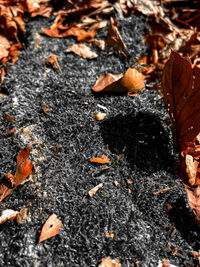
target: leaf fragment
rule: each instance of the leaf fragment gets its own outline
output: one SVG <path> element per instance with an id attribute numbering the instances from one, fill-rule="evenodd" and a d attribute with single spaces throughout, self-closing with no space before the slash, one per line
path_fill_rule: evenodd
<path id="1" fill-rule="evenodd" d="M 127 50 L 127 48 L 124 42 L 123 41 L 121 36 L 117 28 L 117 26 L 118 22 L 114 19 L 111 16 L 110 21 L 110 26 L 109 28 L 107 37 L 106 42 L 106 47 L 108 47 L 110 46 L 114 48 L 114 50 L 118 51 Z"/>
<path id="2" fill-rule="evenodd" d="M 51 54 L 49 58 L 47 59 L 45 59 L 45 63 L 50 63 L 48 64 L 54 65 L 55 63 L 56 68 L 59 69 L 60 72 L 62 72 L 60 67 L 58 63 L 58 62 L 57 58 L 59 57 L 54 54 Z"/>
<path id="3" fill-rule="evenodd" d="M 144 88 L 144 78 L 143 74 L 139 72 L 135 69 L 129 68 L 125 74 L 124 75 L 120 74 L 117 75 L 107 74 L 105 76 L 101 76 L 96 82 L 92 88 L 94 92 L 101 92 L 122 93 L 136 93 Z"/>
<path id="4" fill-rule="evenodd" d="M 0 224 L 2 224 L 8 220 L 12 220 L 16 218 L 16 217 L 19 213 L 20 212 L 16 211 L 10 209 L 6 209 L 8 210 L 3 210 L 0 217 Z"/>
<path id="5" fill-rule="evenodd" d="M 97 58 L 98 56 L 95 52 L 91 50 L 91 48 L 86 45 L 87 44 L 81 43 L 79 44 L 74 44 L 67 49 L 66 51 L 68 52 L 72 52 L 78 55 L 84 57 L 82 58 L 94 59 L 92 58 Z"/>
<path id="6" fill-rule="evenodd" d="M 2 183 L 0 186 L 0 202 L 7 196 L 12 193 L 15 188 L 19 185 L 24 183 L 27 181 L 27 177 L 34 173 L 35 173 L 35 169 L 33 163 L 29 160 L 28 159 L 30 153 L 31 147 L 32 146 L 27 146 L 25 149 L 21 150 L 17 158 L 17 166 L 16 171 L 14 177 L 12 174 L 8 174 L 6 177 L 7 183 L 2 182 Z M 9 184 L 9 185 L 7 184 L 8 182 Z"/>
<path id="7" fill-rule="evenodd" d="M 99 189 L 103 187 L 103 183 L 101 183 L 99 184 L 90 190 L 89 190 L 87 194 L 90 196 L 91 199 L 96 193 Z"/>
<path id="8" fill-rule="evenodd" d="M 120 264 L 118 259 L 112 259 L 109 257 L 105 258 L 103 258 L 101 262 L 98 266 L 99 267 L 121 267 L 121 264 Z"/>
<path id="9" fill-rule="evenodd" d="M 103 164 L 107 163 L 111 163 L 110 162 L 109 158 L 105 155 L 100 156 L 102 157 L 92 158 L 91 157 L 90 162 L 95 163 Z"/>
<path id="10" fill-rule="evenodd" d="M 41 231 L 39 239 L 39 243 L 44 241 L 58 234 L 59 231 L 61 226 L 62 226 L 62 222 L 57 218 L 56 214 L 52 214 L 47 220 L 43 226 Z"/>
<path id="11" fill-rule="evenodd" d="M 12 123 L 16 123 L 16 122 L 13 117 L 9 115 L 6 113 L 4 113 L 4 116 L 6 120 L 12 122 Z"/>
<path id="12" fill-rule="evenodd" d="M 97 119 L 95 120 L 99 120 L 97 121 L 102 120 L 106 117 L 107 114 L 105 113 L 100 113 L 102 112 L 95 114 L 92 116 Z"/>

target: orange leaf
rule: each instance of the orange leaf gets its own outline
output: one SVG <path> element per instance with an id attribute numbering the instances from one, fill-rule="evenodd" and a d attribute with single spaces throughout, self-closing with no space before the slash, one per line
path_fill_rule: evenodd
<path id="1" fill-rule="evenodd" d="M 98 114 L 94 114 L 93 117 L 97 119 L 95 120 L 102 120 L 106 117 L 106 113 L 96 113 Z"/>
<path id="2" fill-rule="evenodd" d="M 44 241 L 58 234 L 59 231 L 61 226 L 62 226 L 62 222 L 58 219 L 57 220 L 57 216 L 54 214 L 52 214 L 45 223 L 42 229 L 39 239 L 39 243 Z"/>
<path id="3" fill-rule="evenodd" d="M 90 159 L 90 162 L 95 163 L 105 164 L 106 163 L 110 163 L 110 161 L 107 156 L 103 155 L 102 156 L 98 158 L 94 158 Z"/>
<path id="4" fill-rule="evenodd" d="M 93 91 L 98 92 L 102 92 L 123 93 L 129 93 L 127 92 L 135 93 L 143 89 L 144 87 L 144 78 L 143 74 L 142 74 L 135 69 L 133 69 L 129 68 L 122 78 L 122 74 L 114 75 L 110 74 L 106 74 L 106 75 L 99 78 L 96 82 L 94 86 L 92 87 Z"/>
<path id="5" fill-rule="evenodd" d="M 83 57 L 84 58 L 92 59 L 93 58 L 97 58 L 98 56 L 95 52 L 90 49 L 90 47 L 89 47 L 85 44 L 83 43 L 79 43 L 81 44 L 74 44 L 67 49 L 66 51 L 69 52 L 74 52 L 74 53 L 79 55 Z"/>
<path id="6" fill-rule="evenodd" d="M 59 69 L 60 73 L 61 71 L 61 69 L 58 63 L 58 62 L 57 58 L 59 57 L 53 54 L 52 53 L 48 59 L 45 59 L 45 62 L 50 64 L 53 65 L 55 64 L 56 68 Z"/>
<path id="7" fill-rule="evenodd" d="M 110 21 L 110 25 L 107 38 L 106 41 L 106 46 L 112 46 L 116 51 L 120 51 L 127 48 L 123 41 L 121 36 L 117 28 L 117 24 L 118 24 L 116 20 L 114 20 L 111 16 Z"/>
<path id="8" fill-rule="evenodd" d="M 101 262 L 98 266 L 99 267 L 121 267 L 121 264 L 120 264 L 118 259 L 112 259 L 109 257 L 105 258 L 103 258 Z"/>
<path id="9" fill-rule="evenodd" d="M 5 113 L 4 112 L 4 116 L 6 120 L 11 122 L 16 123 L 13 117 Z"/>
<path id="10" fill-rule="evenodd" d="M 11 134 L 15 132 L 17 130 L 14 128 L 12 129 L 7 131 L 3 131 L 3 133 L 7 134 Z"/>
<path id="11" fill-rule="evenodd" d="M 25 149 L 21 150 L 17 158 L 17 166 L 16 171 L 14 177 L 11 173 L 6 176 L 7 182 L 12 185 L 11 186 L 6 183 L 2 183 L 0 186 L 0 201 L 1 201 L 7 196 L 13 192 L 13 191 L 17 186 L 26 182 L 26 178 L 35 172 L 35 169 L 33 163 L 29 160 L 28 159 L 30 152 L 31 146 L 27 146 Z"/>

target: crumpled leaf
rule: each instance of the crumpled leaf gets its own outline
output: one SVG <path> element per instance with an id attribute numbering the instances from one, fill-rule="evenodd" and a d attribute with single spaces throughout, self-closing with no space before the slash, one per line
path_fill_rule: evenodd
<path id="1" fill-rule="evenodd" d="M 163 72 L 162 86 L 165 102 L 172 121 L 174 142 L 175 147 L 181 152 L 182 158 L 180 177 L 184 183 L 188 198 L 189 205 L 193 210 L 198 221 L 200 221 L 200 209 L 198 203 L 200 183 L 200 170 L 199 166 L 200 152 L 199 138 L 200 128 L 200 111 L 199 107 L 200 99 L 200 70 L 196 65 L 193 69 L 191 62 L 177 53 L 172 51 L 169 62 L 167 63 Z"/>
<path id="2" fill-rule="evenodd" d="M 98 266 L 99 267 L 121 267 L 121 264 L 120 264 L 118 259 L 112 259 L 109 257 L 105 258 L 103 258 L 101 262 Z"/>
<path id="3" fill-rule="evenodd" d="M 47 59 L 45 59 L 45 63 L 48 63 L 52 65 L 55 65 L 57 69 L 59 69 L 60 72 L 62 72 L 60 67 L 58 63 L 58 62 L 57 58 L 59 57 L 54 54 L 51 54 L 49 58 Z"/>
<path id="4" fill-rule="evenodd" d="M 98 56 L 95 52 L 91 50 L 91 48 L 86 45 L 87 44 L 81 43 L 79 44 L 74 44 L 67 49 L 66 51 L 69 52 L 74 52 L 74 53 L 79 55 L 83 57 L 84 58 L 92 59 L 93 58 L 97 58 Z"/>
<path id="5" fill-rule="evenodd" d="M 118 22 L 111 17 L 110 20 L 110 26 L 108 31 L 108 35 L 106 41 L 106 47 L 108 47 L 110 46 L 114 48 L 114 50 L 119 51 L 123 51 L 121 50 L 127 49 L 126 45 L 125 45 L 119 32 L 117 28 L 117 26 Z"/>
<path id="6" fill-rule="evenodd" d="M 43 226 L 42 230 L 41 231 L 39 239 L 39 243 L 44 241 L 58 234 L 59 231 L 61 226 L 62 226 L 62 222 L 59 220 L 55 214 L 52 214 L 48 219 Z"/>
<path id="7" fill-rule="evenodd" d="M 7 182 L 2 182 L 2 184 L 0 186 L 0 202 L 7 196 L 12 193 L 15 188 L 19 185 L 24 183 L 28 180 L 26 178 L 35 172 L 35 169 L 33 163 L 29 160 L 28 159 L 30 153 L 31 147 L 32 146 L 27 146 L 25 149 L 21 150 L 17 158 L 17 166 L 16 171 L 14 177 L 12 174 L 8 174 L 6 177 Z"/>
<path id="8" fill-rule="evenodd" d="M 0 224 L 2 224 L 8 220 L 12 220 L 16 218 L 16 217 L 19 213 L 20 212 L 9 209 L 5 209 L 7 210 L 3 210 L 1 213 L 0 220 Z"/>
<path id="9" fill-rule="evenodd" d="M 6 120 L 12 122 L 12 123 L 16 123 L 16 122 L 13 117 L 9 115 L 6 113 L 4 113 L 4 116 Z"/>
<path id="10" fill-rule="evenodd" d="M 90 159 L 90 162 L 95 163 L 105 164 L 106 163 L 110 163 L 110 161 L 107 156 L 103 155 L 101 157 L 93 158 Z"/>
<path id="11" fill-rule="evenodd" d="M 101 92 L 122 93 L 135 93 L 143 89 L 145 85 L 144 84 L 144 78 L 143 74 L 134 69 L 129 68 L 125 74 L 124 75 L 120 74 L 116 75 L 108 74 L 99 78 L 96 82 L 94 86 L 92 87 L 93 91 L 97 92 Z"/>

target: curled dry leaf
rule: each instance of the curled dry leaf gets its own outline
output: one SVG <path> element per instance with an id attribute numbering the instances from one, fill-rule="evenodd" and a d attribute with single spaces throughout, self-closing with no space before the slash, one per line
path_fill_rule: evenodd
<path id="1" fill-rule="evenodd" d="M 94 86 L 92 87 L 93 91 L 97 92 L 101 92 L 122 93 L 136 93 L 144 88 L 144 78 L 143 74 L 139 72 L 135 69 L 129 68 L 125 74 L 124 75 L 120 74 L 116 75 L 108 74 L 99 78 L 96 82 Z"/>
<path id="2" fill-rule="evenodd" d="M 66 51 L 68 52 L 72 52 L 81 56 L 84 58 L 93 59 L 93 58 L 97 58 L 98 56 L 95 52 L 91 50 L 91 48 L 86 45 L 87 44 L 81 43 L 79 44 L 74 44 L 67 49 Z"/>
<path id="3" fill-rule="evenodd" d="M 59 220 L 55 214 L 52 214 L 45 223 L 41 231 L 41 233 L 39 239 L 39 243 L 44 241 L 58 234 L 59 231 L 61 226 L 62 226 L 62 222 Z"/>
<path id="4" fill-rule="evenodd" d="M 103 183 L 101 183 L 99 184 L 93 188 L 89 191 L 88 192 L 87 194 L 91 197 L 93 197 L 99 189 L 103 187 Z"/>
<path id="5" fill-rule="evenodd" d="M 35 172 L 35 169 L 33 163 L 29 160 L 28 159 L 30 153 L 31 147 L 32 146 L 27 146 L 25 149 L 21 150 L 17 158 L 17 166 L 16 171 L 14 177 L 12 174 L 8 174 L 6 177 L 7 182 L 5 183 L 4 181 L 0 186 L 0 201 L 1 201 L 7 196 L 12 193 L 15 188 L 19 185 L 24 183 L 28 180 L 26 178 Z"/>
<path id="6" fill-rule="evenodd" d="M 3 211 L 2 212 L 0 218 L 0 224 L 2 224 L 8 220 L 12 220 L 16 218 L 16 217 L 19 213 L 18 211 L 10 210 L 12 209 L 8 209 Z"/>
<path id="7" fill-rule="evenodd" d="M 121 267 L 121 264 L 120 264 L 118 259 L 112 259 L 109 257 L 105 258 L 103 258 L 101 262 L 98 266 L 99 267 Z"/>
<path id="8" fill-rule="evenodd" d="M 185 186 L 188 198 L 189 205 L 193 210 L 198 221 L 200 221 L 199 190 L 200 192 L 200 170 L 199 166 L 200 152 L 199 138 L 200 128 L 200 111 L 199 107 L 200 97 L 200 70 L 196 65 L 193 69 L 191 62 L 187 59 L 172 51 L 169 62 L 167 63 L 163 72 L 162 85 L 165 102 L 173 124 L 173 134 L 175 147 L 181 152 L 182 158 L 182 162 L 180 176 Z"/>
<path id="9" fill-rule="evenodd" d="M 114 48 L 114 50 L 119 51 L 123 51 L 121 50 L 127 49 L 126 45 L 125 45 L 119 32 L 117 28 L 117 26 L 118 22 L 114 19 L 111 16 L 110 21 L 110 26 L 108 31 L 108 35 L 106 41 L 106 47 L 108 47 L 110 46 Z"/>
<path id="10" fill-rule="evenodd" d="M 110 163 L 110 162 L 109 158 L 105 155 L 101 155 L 103 156 L 96 158 L 92 158 L 91 157 L 90 162 L 95 163 L 105 164 L 106 163 Z"/>
<path id="11" fill-rule="evenodd" d="M 93 117 L 97 119 L 95 120 L 103 120 L 106 116 L 108 114 L 104 113 L 96 113 L 98 114 L 94 114 Z"/>

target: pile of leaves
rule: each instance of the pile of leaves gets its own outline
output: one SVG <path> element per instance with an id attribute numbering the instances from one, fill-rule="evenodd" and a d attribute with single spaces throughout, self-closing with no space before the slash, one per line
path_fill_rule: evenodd
<path id="1" fill-rule="evenodd" d="M 167 108 L 172 121 L 174 146 L 181 154 L 181 165 L 180 176 L 184 184 L 188 197 L 189 203 L 195 214 L 198 221 L 200 221 L 200 171 L 199 167 L 200 151 L 200 142 L 199 103 L 200 99 L 199 90 L 200 82 L 199 78 L 200 72 L 199 66 L 200 42 L 200 13 L 198 9 L 199 1 L 195 1 L 161 0 L 120 0 L 113 4 L 106 0 L 85 0 L 77 1 L 67 0 L 60 4 L 56 1 L 44 0 L 0 0 L 0 83 L 2 84 L 10 63 L 14 64 L 18 58 L 19 52 L 23 47 L 20 36 L 26 31 L 25 24 L 28 19 L 37 15 L 48 17 L 52 14 L 55 18 L 53 24 L 48 28 L 42 28 L 41 33 L 53 38 L 64 38 L 74 35 L 76 42 L 66 51 L 75 53 L 85 58 L 93 59 L 98 56 L 91 48 L 95 46 L 103 50 L 113 47 L 112 53 L 120 53 L 128 60 L 127 46 L 123 40 L 118 29 L 118 22 L 114 15 L 114 11 L 121 20 L 133 13 L 142 13 L 150 24 L 152 31 L 147 34 L 144 39 L 149 48 L 149 54 L 142 57 L 135 64 L 135 68 L 128 68 L 125 74 L 120 73 L 116 75 L 108 73 L 97 80 L 92 89 L 96 93 L 128 93 L 133 96 L 145 87 L 145 80 L 149 80 L 154 83 L 153 89 L 162 89 Z M 0 187 L 0 201 L 10 194 L 17 186 L 27 181 L 29 176 L 34 174 L 34 164 L 28 159 L 31 147 L 29 146 L 20 152 L 17 161 L 16 175 L 8 174 Z M 47 232 L 55 225 L 55 230 L 48 237 L 55 235 L 59 230 L 62 224 L 53 213 L 53 223 L 47 220 Z M 0 223 L 19 216 L 20 212 L 8 212 L 8 218 L 3 212 L 0 218 Z M 54 64 L 61 72 L 56 55 L 52 55 L 45 63 Z M 105 40 L 96 39 L 96 35 L 99 30 L 107 30 L 107 36 Z M 110 162 L 104 155 L 100 158 L 94 158 L 89 161 L 98 163 Z M 88 192 L 91 198 L 103 184 L 100 184 Z M 98 121 L 105 118 L 106 114 L 94 115 Z M 42 232 L 39 243 L 48 238 Z M 58 10 L 54 10 L 53 5 L 59 6 Z M 159 82 L 162 74 L 163 76 L 161 86 Z M 49 107 L 44 107 L 46 113 Z"/>

